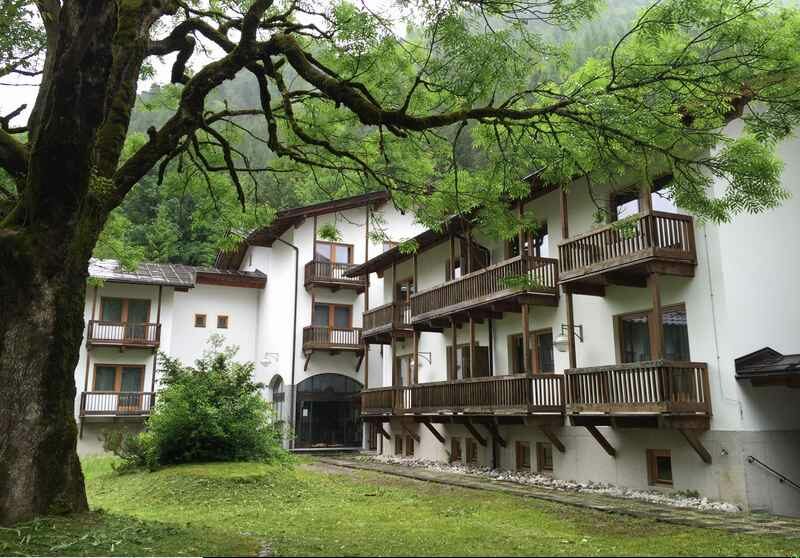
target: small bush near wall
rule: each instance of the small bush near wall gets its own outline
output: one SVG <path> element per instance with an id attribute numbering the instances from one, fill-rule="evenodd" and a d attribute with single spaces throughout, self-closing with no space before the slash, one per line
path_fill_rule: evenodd
<path id="1" fill-rule="evenodd" d="M 110 433 L 106 435 L 106 447 L 123 459 L 122 469 L 153 468 L 169 464 L 217 461 L 265 461 L 288 460 L 290 455 L 282 448 L 282 431 L 270 404 L 263 399 L 259 392 L 264 386 L 252 381 L 254 365 L 234 362 L 235 347 L 221 351 L 218 341 L 193 367 L 182 365 L 178 360 L 161 355 L 161 388 L 157 393 L 156 404 L 143 432 L 137 435 Z"/>

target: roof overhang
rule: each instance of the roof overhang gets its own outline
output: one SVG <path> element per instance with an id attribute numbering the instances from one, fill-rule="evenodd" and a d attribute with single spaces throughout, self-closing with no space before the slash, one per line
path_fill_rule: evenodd
<path id="1" fill-rule="evenodd" d="M 768 346 L 747 355 L 735 359 L 736 380 L 749 380 L 753 386 L 779 385 L 800 388 L 800 354 L 783 355 Z"/>

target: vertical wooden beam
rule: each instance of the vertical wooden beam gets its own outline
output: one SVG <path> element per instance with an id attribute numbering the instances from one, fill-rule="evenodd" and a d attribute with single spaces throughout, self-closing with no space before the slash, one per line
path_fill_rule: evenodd
<path id="1" fill-rule="evenodd" d="M 523 372 L 528 375 L 532 375 L 532 363 L 530 347 L 530 335 L 529 312 L 529 306 L 526 304 L 522 304 L 522 329 L 523 351 L 523 357 L 524 361 L 523 366 Z"/>
<path id="2" fill-rule="evenodd" d="M 399 379 L 396 354 L 396 336 L 394 332 L 390 334 L 391 336 L 391 360 L 392 380 L 392 384 L 395 388 L 401 386 Z"/>
<path id="3" fill-rule="evenodd" d="M 418 260 L 416 251 L 412 254 L 413 272 L 413 292 L 417 293 L 419 289 L 418 284 Z"/>
<path id="4" fill-rule="evenodd" d="M 577 367 L 576 358 L 575 336 L 574 332 L 575 328 L 574 317 L 573 294 L 568 287 L 564 287 L 567 325 L 568 348 L 569 362 L 569 368 L 573 369 Z"/>
<path id="5" fill-rule="evenodd" d="M 469 356 L 469 361 L 470 365 L 469 372 L 469 377 L 476 377 L 475 370 L 475 322 L 471 314 L 469 317 L 469 333 L 470 337 Z"/>
<path id="6" fill-rule="evenodd" d="M 639 195 L 639 213 L 650 212 L 652 209 L 652 191 L 651 186 L 648 180 L 644 180 L 640 186 Z"/>
<path id="7" fill-rule="evenodd" d="M 316 260 L 316 253 L 317 231 L 317 217 L 318 216 L 314 215 L 313 220 L 313 242 L 312 249 L 313 251 L 312 260 Z"/>
<path id="8" fill-rule="evenodd" d="M 455 320 L 451 317 L 451 330 L 452 334 L 451 349 L 451 354 L 450 379 L 453 380 L 457 379 L 457 330 Z"/>
<path id="9" fill-rule="evenodd" d="M 415 384 L 419 383 L 419 376 L 418 372 L 419 366 L 419 333 L 414 329 L 413 336 L 413 358 L 414 366 L 413 383 Z"/>
<path id="10" fill-rule="evenodd" d="M 663 324 L 660 288 L 658 281 L 658 274 L 652 273 L 647 277 L 648 288 L 650 289 L 652 298 L 652 309 L 650 319 L 650 331 L 651 359 L 656 360 L 663 358 Z"/>
<path id="11" fill-rule="evenodd" d="M 370 207 L 368 203 L 365 207 L 365 253 L 364 260 L 365 262 L 369 260 L 369 235 Z M 369 389 L 369 349 L 370 347 L 368 343 L 364 343 L 365 366 L 364 379 L 364 389 Z M 364 312 L 369 311 L 370 279 L 369 272 L 366 276 L 366 283 L 364 299 Z"/>
<path id="12" fill-rule="evenodd" d="M 567 195 L 566 190 L 562 187 L 560 190 L 560 211 L 561 231 L 562 241 L 568 239 L 569 235 L 568 212 L 568 208 Z"/>
<path id="13" fill-rule="evenodd" d="M 466 263 L 462 262 L 465 266 L 463 272 L 464 274 L 472 272 L 472 234 L 471 227 L 468 223 L 466 230 L 466 240 L 467 250 L 466 259 Z"/>
<path id="14" fill-rule="evenodd" d="M 449 238 L 449 275 L 446 280 L 451 280 L 455 278 L 455 239 L 453 234 L 451 231 Z"/>
<path id="15" fill-rule="evenodd" d="M 521 257 L 524 251 L 525 232 L 520 225 L 520 229 L 518 233 L 518 245 L 519 247 L 518 252 Z M 523 203 L 521 200 L 518 205 L 518 216 L 521 223 L 524 213 Z"/>

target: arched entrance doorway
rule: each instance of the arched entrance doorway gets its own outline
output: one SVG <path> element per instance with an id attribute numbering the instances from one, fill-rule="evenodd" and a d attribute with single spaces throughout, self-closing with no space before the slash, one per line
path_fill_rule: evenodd
<path id="1" fill-rule="evenodd" d="M 360 447 L 362 443 L 362 429 L 360 419 L 360 395 L 362 384 L 351 378 L 339 374 L 327 373 L 313 376 L 297 384 L 296 396 L 295 447 L 300 448 L 325 447 Z"/>

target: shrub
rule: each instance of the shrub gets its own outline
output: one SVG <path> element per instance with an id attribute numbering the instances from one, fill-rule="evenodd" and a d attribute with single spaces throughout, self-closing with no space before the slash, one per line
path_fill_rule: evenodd
<path id="1" fill-rule="evenodd" d="M 107 444 L 124 462 L 123 468 L 156 468 L 163 465 L 189 462 L 271 460 L 285 459 L 288 455 L 282 447 L 281 425 L 276 421 L 271 406 L 259 395 L 263 385 L 252 381 L 254 365 L 250 363 L 242 364 L 233 360 L 235 349 L 219 350 L 219 340 L 212 342 L 212 349 L 196 362 L 194 367 L 183 366 L 178 360 L 162 354 L 160 367 L 162 388 L 157 393 L 156 404 L 143 432 L 135 436 L 123 434 L 120 440 L 110 440 L 107 435 Z"/>

